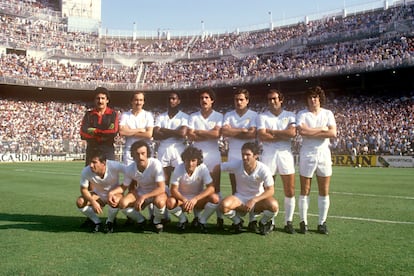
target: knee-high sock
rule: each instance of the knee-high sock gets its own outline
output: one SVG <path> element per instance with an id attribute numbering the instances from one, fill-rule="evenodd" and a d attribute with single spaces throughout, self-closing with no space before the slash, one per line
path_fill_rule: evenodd
<path id="1" fill-rule="evenodd" d="M 270 220 L 272 220 L 272 224 L 274 224 L 274 218 L 277 216 L 278 212 L 273 212 L 269 210 L 264 210 L 263 213 L 263 215 L 261 219 L 261 223 L 265 224 Z"/>
<path id="2" fill-rule="evenodd" d="M 293 217 L 295 208 L 295 197 L 286 197 L 284 198 L 285 216 L 285 225 L 286 225 L 288 221 L 293 221 Z"/>
<path id="3" fill-rule="evenodd" d="M 223 219 L 223 214 L 220 209 L 221 208 L 216 208 L 216 213 L 217 219 Z M 218 193 L 219 197 L 219 203 L 221 202 L 223 197 L 222 196 L 221 192 Z"/>
<path id="4" fill-rule="evenodd" d="M 113 223 L 116 217 L 119 210 L 119 208 L 114 208 L 110 206 L 108 206 L 108 216 L 106 222 L 111 222 Z"/>
<path id="5" fill-rule="evenodd" d="M 154 218 L 153 222 L 154 224 L 158 224 L 162 222 L 160 221 L 164 218 L 164 214 L 165 212 L 166 206 L 162 207 L 163 208 L 158 208 L 158 207 L 154 205 Z"/>
<path id="6" fill-rule="evenodd" d="M 81 213 L 82 213 L 90 219 L 96 224 L 101 223 L 101 221 L 100 219 L 93 209 L 92 206 L 86 206 L 82 208 L 78 208 Z"/>
<path id="7" fill-rule="evenodd" d="M 328 212 L 330 205 L 330 200 L 329 195 L 325 196 L 318 196 L 318 200 L 319 218 L 319 225 L 321 225 L 325 222 L 327 218 Z"/>
<path id="8" fill-rule="evenodd" d="M 214 203 L 209 202 L 205 204 L 204 210 L 201 214 L 199 220 L 200 223 L 205 224 L 209 218 L 216 210 L 218 206 L 218 204 L 214 204 Z"/>
<path id="9" fill-rule="evenodd" d="M 200 216 L 201 210 L 199 209 L 193 209 L 193 211 L 194 217 L 195 217 L 199 218 Z"/>
<path id="10" fill-rule="evenodd" d="M 138 211 L 134 208 L 133 207 L 130 207 L 120 210 L 128 217 L 139 223 L 143 223 L 141 222 L 145 221 L 145 217 Z"/>
<path id="11" fill-rule="evenodd" d="M 260 214 L 255 213 L 254 210 L 253 210 L 249 212 L 249 222 L 255 221 L 257 220 L 257 216 Z"/>
<path id="12" fill-rule="evenodd" d="M 310 200 L 309 196 L 302 196 L 302 194 L 299 198 L 299 210 L 300 220 L 305 222 L 304 223 L 307 225 L 307 216 Z"/>
<path id="13" fill-rule="evenodd" d="M 225 216 L 233 221 L 234 224 L 237 224 L 241 222 L 240 218 L 237 214 L 235 210 L 230 210 L 229 212 L 225 213 L 224 212 L 224 216 Z"/>
<path id="14" fill-rule="evenodd" d="M 183 223 L 187 221 L 187 218 L 184 212 L 183 212 L 181 207 L 179 206 L 178 206 L 171 210 L 168 210 L 168 212 L 172 214 L 178 218 L 180 223 Z"/>
<path id="15" fill-rule="evenodd" d="M 154 215 L 154 207 L 153 203 L 150 203 L 148 206 L 148 213 L 149 217 L 155 216 Z"/>

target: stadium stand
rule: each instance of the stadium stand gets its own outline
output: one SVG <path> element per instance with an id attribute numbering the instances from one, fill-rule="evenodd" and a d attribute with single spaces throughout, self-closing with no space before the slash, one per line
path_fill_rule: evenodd
<path id="1" fill-rule="evenodd" d="M 100 84 L 116 91 L 131 91 L 137 89 L 151 92 L 178 89 L 193 91 L 200 87 L 211 86 L 216 88 L 268 83 L 277 83 L 352 74 L 361 74 L 414 67 L 414 1 L 397 1 L 390 7 L 364 11 L 352 14 L 334 14 L 330 16 L 280 27 L 241 32 L 233 32 L 214 35 L 206 33 L 187 37 L 166 37 L 161 34 L 154 38 L 117 37 L 91 32 L 69 32 L 67 20 L 60 10 L 56 1 L 10 1 L 0 0 L 0 84 L 67 89 L 91 90 Z M 329 107 L 337 116 L 339 137 L 331 143 L 334 153 L 349 153 L 353 146 L 361 154 L 413 155 L 413 85 L 406 91 L 398 91 L 398 96 L 393 95 L 393 91 L 382 97 L 358 94 L 346 95 L 333 93 Z M 84 145 L 79 136 L 79 123 L 86 108 L 85 102 L 20 100 L 12 97 L 5 97 L 0 94 L 0 151 L 18 153 L 24 152 L 39 153 L 84 153 Z M 298 111 L 301 107 L 298 101 L 292 101 L 297 95 L 292 95 L 287 109 Z M 253 109 L 261 112 L 265 103 L 254 103 Z M 224 112 L 231 107 L 223 105 L 216 107 Z M 154 104 L 151 108 L 155 115 L 160 112 Z M 185 107 L 189 113 L 193 105 L 189 104 Z M 295 142 L 295 149 L 300 143 L 300 136 Z M 126 106 L 119 106 L 118 110 L 126 109 Z M 116 143 L 123 144 L 121 137 Z"/>

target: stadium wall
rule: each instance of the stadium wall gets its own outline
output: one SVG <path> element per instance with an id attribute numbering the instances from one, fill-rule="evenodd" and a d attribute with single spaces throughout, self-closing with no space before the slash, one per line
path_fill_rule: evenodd
<path id="1" fill-rule="evenodd" d="M 361 155 L 356 157 L 355 161 L 351 155 L 332 155 L 332 161 L 334 166 L 377 167 L 391 167 L 410 168 L 414 168 L 414 156 L 390 156 L 368 155 Z M 30 162 L 49 161 L 69 161 L 84 160 L 84 154 L 33 154 L 23 153 L 19 154 L 15 153 L 2 153 L 0 156 L 0 163 Z M 298 156 L 295 156 L 296 163 L 298 163 Z"/>

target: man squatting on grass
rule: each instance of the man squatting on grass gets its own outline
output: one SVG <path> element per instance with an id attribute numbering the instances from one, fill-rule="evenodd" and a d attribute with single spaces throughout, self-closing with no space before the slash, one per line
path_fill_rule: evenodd
<path id="1" fill-rule="evenodd" d="M 92 231 L 94 233 L 101 231 L 101 221 L 98 215 L 103 213 L 102 208 L 108 203 L 108 217 L 105 226 L 105 232 L 112 233 L 113 229 L 114 221 L 119 210 L 118 205 L 126 188 L 125 186 L 120 186 L 120 174 L 124 174 L 124 165 L 116 161 L 111 160 L 107 160 L 105 154 L 99 150 L 94 151 L 90 151 L 90 163 L 82 170 L 80 184 L 80 189 L 81 195 L 77 200 L 76 204 L 80 211 L 91 220 L 94 224 Z M 92 190 L 89 189 L 93 186 Z"/>
<path id="2" fill-rule="evenodd" d="M 156 232 L 159 233 L 163 231 L 163 226 L 162 222 L 166 209 L 166 202 L 167 198 L 164 173 L 161 162 L 158 159 L 150 157 L 151 153 L 149 145 L 143 140 L 135 141 L 131 146 L 131 154 L 134 161 L 125 168 L 124 185 L 129 187 L 129 193 L 124 196 L 120 201 L 119 205 L 125 215 L 138 223 L 138 225 L 141 229 L 145 226 L 146 219 L 141 213 L 148 205 L 152 203 L 154 208 L 153 221 L 152 221 Z M 133 181 L 136 181 L 136 187 L 130 187 Z"/>
<path id="3" fill-rule="evenodd" d="M 184 231 L 188 220 L 184 212 L 195 212 L 193 223 L 190 224 L 194 227 L 199 227 L 202 233 L 208 233 L 206 226 L 208 218 L 216 211 L 219 201 L 219 195 L 215 191 L 213 180 L 207 167 L 203 162 L 203 151 L 193 146 L 189 146 L 182 152 L 181 157 L 184 162 L 175 167 L 171 177 L 170 188 L 171 195 L 167 201 L 167 209 L 180 220 L 177 225 L 177 231 Z"/>
<path id="4" fill-rule="evenodd" d="M 277 214 L 279 210 L 278 202 L 274 197 L 274 180 L 270 169 L 264 164 L 257 160 L 259 156 L 259 148 L 257 144 L 253 142 L 248 142 L 243 145 L 241 150 L 242 156 L 242 160 L 233 160 L 222 164 L 215 167 L 215 170 L 225 171 L 234 174 L 236 179 L 236 185 L 234 194 L 226 197 L 222 201 L 220 205 L 220 209 L 225 216 L 233 221 L 232 227 L 235 233 L 241 233 L 243 221 L 240 219 L 248 213 L 260 214 L 264 213 L 259 223 L 259 230 L 260 234 L 265 235 L 273 231 L 274 227 L 272 220 Z"/>

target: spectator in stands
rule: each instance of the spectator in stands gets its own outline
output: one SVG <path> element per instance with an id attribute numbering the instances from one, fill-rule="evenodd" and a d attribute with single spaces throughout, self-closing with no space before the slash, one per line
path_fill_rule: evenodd
<path id="1" fill-rule="evenodd" d="M 110 98 L 109 91 L 103 87 L 99 87 L 95 89 L 95 97 L 94 99 L 95 105 L 94 109 L 87 111 L 83 117 L 80 132 L 81 138 L 87 141 L 85 164 L 88 165 L 91 161 L 91 152 L 97 149 L 99 149 L 105 154 L 107 159 L 115 160 L 114 139 L 118 132 L 118 127 L 119 123 L 118 112 L 112 109 L 108 105 Z"/>

